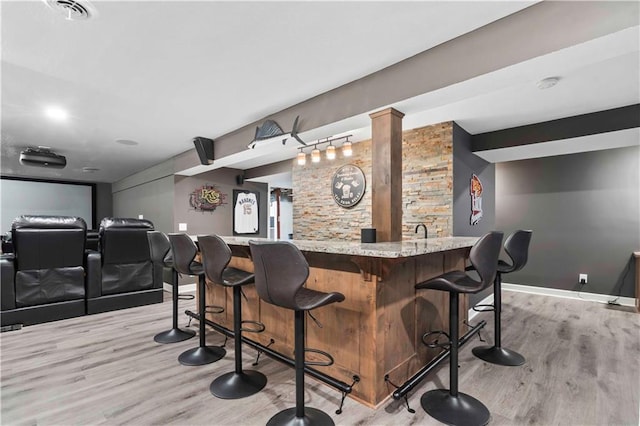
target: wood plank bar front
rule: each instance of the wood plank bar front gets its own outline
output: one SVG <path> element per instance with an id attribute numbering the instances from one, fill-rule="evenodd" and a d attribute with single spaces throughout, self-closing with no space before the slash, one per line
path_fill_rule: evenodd
<path id="1" fill-rule="evenodd" d="M 303 252 L 310 266 L 310 273 L 306 286 L 324 292 L 339 291 L 345 295 L 345 301 L 314 310 L 313 314 L 322 325 L 321 329 L 311 319 L 306 322 L 306 346 L 331 353 L 335 360 L 334 365 L 316 368 L 346 383 L 351 383 L 354 375 L 360 376 L 360 382 L 354 385 L 350 397 L 370 407 L 377 407 L 392 395 L 394 388 L 384 379 L 387 374 L 393 383 L 401 384 L 437 355 L 439 350 L 429 349 L 421 343 L 421 336 L 427 331 L 448 330 L 448 293 L 432 290 L 415 290 L 416 283 L 453 269 L 463 269 L 469 247 L 415 256 L 396 258 L 385 258 L 314 252 Z M 261 301 L 253 286 L 244 286 L 243 290 L 248 298 L 242 300 L 243 319 L 260 321 L 267 327 L 263 333 L 246 333 L 246 337 L 268 346 L 272 338 L 274 342 L 270 347 L 293 359 L 293 312 Z M 231 289 L 207 283 L 207 305 L 223 305 L 226 311 L 221 314 L 207 314 L 207 318 L 232 330 L 233 309 Z M 253 272 L 253 264 L 249 257 L 249 247 L 230 244 L 233 254 L 230 266 Z M 467 298 L 461 296 L 461 331 L 467 310 Z M 307 360 L 313 359 L 313 353 L 308 353 Z"/>

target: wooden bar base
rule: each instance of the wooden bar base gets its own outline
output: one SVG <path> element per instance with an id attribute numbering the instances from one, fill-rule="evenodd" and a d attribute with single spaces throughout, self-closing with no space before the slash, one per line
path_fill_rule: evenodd
<path id="1" fill-rule="evenodd" d="M 323 327 L 310 320 L 306 324 L 306 347 L 329 352 L 336 361 L 332 366 L 320 368 L 324 372 L 348 384 L 356 374 L 361 380 L 354 386 L 350 397 L 370 407 L 377 407 L 391 396 L 395 389 L 384 380 L 386 375 L 394 383 L 403 383 L 439 354 L 439 349 L 428 349 L 420 340 L 425 331 L 448 330 L 448 293 L 431 290 L 415 292 L 415 284 L 450 270 L 463 269 L 469 248 L 451 250 L 403 258 L 384 258 L 312 252 L 303 252 L 310 266 L 310 274 L 306 286 L 324 292 L 339 291 L 345 295 L 345 301 L 317 309 L 311 313 Z M 260 300 L 253 286 L 247 286 L 243 288 L 247 298 L 242 300 L 243 319 L 261 321 L 265 326 L 265 332 L 249 336 L 253 340 L 267 346 L 273 338 L 272 349 L 293 357 L 294 339 L 294 318 L 290 311 L 266 303 Z M 226 310 L 221 314 L 208 314 L 207 318 L 228 328 L 233 328 L 233 297 L 230 289 L 208 283 L 206 294 L 208 304 L 222 305 Z M 230 245 L 234 254 L 230 266 L 253 272 L 248 247 Z M 464 333 L 467 308 L 467 297 L 460 297 L 460 331 Z M 313 360 L 313 353 L 308 353 L 307 360 Z"/>

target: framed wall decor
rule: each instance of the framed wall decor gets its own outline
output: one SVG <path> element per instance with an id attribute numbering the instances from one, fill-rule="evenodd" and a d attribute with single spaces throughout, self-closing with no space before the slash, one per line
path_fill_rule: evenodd
<path id="1" fill-rule="evenodd" d="M 483 216 L 482 203 L 482 198 L 483 186 L 478 176 L 473 173 L 470 182 L 471 209 L 470 224 L 473 225 L 477 225 L 480 221 Z"/>
<path id="2" fill-rule="evenodd" d="M 233 235 L 254 235 L 259 233 L 259 192 L 247 190 L 239 190 L 233 189 L 233 204 L 234 208 L 233 223 Z"/>
<path id="3" fill-rule="evenodd" d="M 339 168 L 333 175 L 331 184 L 332 188 L 332 195 L 334 200 L 340 207 L 347 208 L 353 207 L 359 203 L 363 196 L 366 188 L 366 181 L 363 171 L 355 165 L 351 164 L 347 164 Z"/>
<path id="4" fill-rule="evenodd" d="M 227 194 L 222 193 L 215 185 L 208 184 L 195 189 L 192 193 L 189 194 L 189 204 L 194 210 L 204 212 L 214 212 L 218 206 L 227 204 Z"/>

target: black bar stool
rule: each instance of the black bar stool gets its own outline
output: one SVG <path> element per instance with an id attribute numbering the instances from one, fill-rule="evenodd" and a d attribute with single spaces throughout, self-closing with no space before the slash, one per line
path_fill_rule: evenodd
<path id="1" fill-rule="evenodd" d="M 175 234 L 168 234 L 172 252 L 174 269 L 179 273 L 198 276 L 199 292 L 198 302 L 199 326 L 199 346 L 184 352 L 180 355 L 178 359 L 181 364 L 191 366 L 202 365 L 214 362 L 219 360 L 225 356 L 226 351 L 223 347 L 210 346 L 206 346 L 205 339 L 206 289 L 204 268 L 201 263 L 195 261 L 197 250 L 197 246 L 187 234 L 181 233 Z"/>
<path id="2" fill-rule="evenodd" d="M 255 269 L 255 283 L 258 294 L 261 299 L 268 303 L 295 311 L 295 344 L 296 396 L 296 406 L 279 412 L 268 421 L 267 425 L 334 425 L 333 421 L 329 415 L 320 410 L 304 406 L 305 326 L 305 313 L 310 310 L 346 299 L 343 294 L 336 292 L 326 293 L 308 289 L 303 287 L 309 275 L 309 267 L 307 261 L 297 247 L 287 241 L 249 241 L 250 248 Z M 320 351 L 312 350 L 326 356 L 332 361 L 331 355 Z"/>
<path id="3" fill-rule="evenodd" d="M 509 236 L 505 241 L 504 248 L 506 253 L 511 260 L 511 264 L 507 263 L 502 260 L 498 261 L 497 271 L 494 283 L 494 324 L 495 342 L 493 346 L 481 346 L 473 348 L 472 353 L 477 357 L 490 363 L 506 366 L 518 366 L 524 364 L 525 358 L 520 354 L 514 351 L 501 346 L 501 274 L 506 273 L 515 272 L 521 269 L 526 265 L 528 258 L 528 250 L 532 234 L 531 230 L 518 230 Z"/>
<path id="4" fill-rule="evenodd" d="M 154 263 L 159 264 L 164 268 L 171 268 L 172 274 L 172 305 L 173 309 L 172 318 L 172 329 L 154 335 L 154 341 L 163 344 L 175 343 L 189 339 L 195 336 L 195 331 L 191 330 L 183 330 L 178 327 L 178 273 L 173 267 L 173 258 L 171 250 L 171 245 L 167 235 L 159 231 L 148 231 L 147 233 L 150 245 L 152 259 Z"/>
<path id="5" fill-rule="evenodd" d="M 254 274 L 228 266 L 232 256 L 231 248 L 217 235 L 198 236 L 198 244 L 201 251 L 205 274 L 208 280 L 214 283 L 233 288 L 233 309 L 235 360 L 235 370 L 217 378 L 210 384 L 210 391 L 214 396 L 225 399 L 236 399 L 245 397 L 255 394 L 265 387 L 267 380 L 265 375 L 257 371 L 242 371 L 242 354 L 241 339 L 242 331 L 263 331 L 265 326 L 254 321 L 242 321 L 241 312 L 241 286 L 254 283 Z M 251 323 L 260 327 L 255 330 L 243 330 L 243 323 Z"/>
<path id="6" fill-rule="evenodd" d="M 437 389 L 426 392 L 421 398 L 421 405 L 426 412 L 440 422 L 453 425 L 484 425 L 488 423 L 491 414 L 484 404 L 470 395 L 458 391 L 459 303 L 459 293 L 476 293 L 491 285 L 495 277 L 498 258 L 503 236 L 503 232 L 490 232 L 479 239 L 471 249 L 469 259 L 480 277 L 480 281 L 475 281 L 463 271 L 451 271 L 416 285 L 415 289 L 433 289 L 449 292 L 449 341 L 448 345 L 450 349 L 450 389 Z M 444 334 L 444 332 L 434 332 Z"/>

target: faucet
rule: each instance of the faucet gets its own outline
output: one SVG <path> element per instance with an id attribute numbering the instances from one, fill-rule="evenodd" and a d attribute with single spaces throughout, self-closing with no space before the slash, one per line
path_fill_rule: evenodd
<path id="1" fill-rule="evenodd" d="M 421 223 L 417 225 L 415 229 L 415 233 L 418 233 L 418 231 L 420 227 L 424 228 L 424 238 L 427 239 L 427 227 L 423 224 Z"/>

